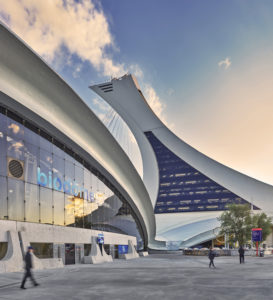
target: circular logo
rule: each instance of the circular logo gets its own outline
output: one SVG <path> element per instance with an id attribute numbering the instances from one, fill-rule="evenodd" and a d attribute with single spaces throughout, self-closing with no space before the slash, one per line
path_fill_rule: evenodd
<path id="1" fill-rule="evenodd" d="M 23 168 L 22 164 L 19 161 L 15 160 L 11 160 L 9 163 L 9 171 L 12 176 L 16 178 L 18 178 L 22 177 L 24 171 Z"/>

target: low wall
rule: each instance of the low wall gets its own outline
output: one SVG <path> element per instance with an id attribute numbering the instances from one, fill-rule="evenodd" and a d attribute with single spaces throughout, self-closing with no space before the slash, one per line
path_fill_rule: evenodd
<path id="1" fill-rule="evenodd" d="M 202 256 L 208 256 L 208 254 L 209 250 L 183 250 L 183 254 L 185 255 Z M 224 250 L 220 249 L 222 250 L 213 250 L 215 251 L 217 256 L 231 256 L 231 254 L 230 250 Z M 238 254 L 238 251 L 237 252 Z"/>
<path id="2" fill-rule="evenodd" d="M 238 249 L 216 249 L 218 250 L 214 250 L 217 256 L 239 256 Z M 194 250 L 186 249 L 188 250 L 183 250 L 183 254 L 185 255 L 200 256 L 208 256 L 208 251 L 210 250 Z M 250 249 L 252 250 L 245 250 L 245 256 L 256 256 L 256 250 Z M 272 254 L 272 250 L 264 250 L 264 254 L 266 255 L 270 255 Z"/>
<path id="3" fill-rule="evenodd" d="M 130 244 L 135 246 L 137 243 L 136 237 L 122 234 L 87 229 L 58 226 L 34 223 L 0 220 L 0 242 L 8 242 L 8 247 L 6 255 L 0 262 L 0 272 L 9 272 L 22 271 L 24 263 L 22 261 L 28 246 L 32 243 L 49 243 L 53 245 L 53 257 L 41 259 L 34 255 L 33 260 L 34 268 L 39 269 L 56 268 L 61 267 L 65 264 L 66 256 L 65 244 L 74 244 L 75 248 L 74 259 L 75 257 L 75 263 L 84 263 L 84 244 L 94 244 L 99 233 L 104 235 L 104 243 L 111 245 L 125 245 Z M 104 261 L 111 261 L 113 257 L 107 256 L 104 250 Z"/>

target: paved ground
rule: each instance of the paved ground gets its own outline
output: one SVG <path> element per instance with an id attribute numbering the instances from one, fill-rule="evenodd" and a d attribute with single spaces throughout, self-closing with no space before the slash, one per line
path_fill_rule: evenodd
<path id="1" fill-rule="evenodd" d="M 273 257 L 258 258 L 254 257 L 247 257 L 245 265 L 238 264 L 238 257 L 217 257 L 215 261 L 216 269 L 208 269 L 208 257 L 193 257 L 170 254 L 158 254 L 129 261 L 117 260 L 112 263 L 100 265 L 80 265 L 68 266 L 63 269 L 53 270 L 35 271 L 35 277 L 41 285 L 33 288 L 28 281 L 26 290 L 19 289 L 22 273 L 14 273 L 0 274 L 0 299 L 37 299 L 41 300 L 62 299 L 122 299 L 130 300 L 137 299 L 183 299 L 187 300 L 208 299 L 227 299 L 254 300 L 273 299 Z"/>

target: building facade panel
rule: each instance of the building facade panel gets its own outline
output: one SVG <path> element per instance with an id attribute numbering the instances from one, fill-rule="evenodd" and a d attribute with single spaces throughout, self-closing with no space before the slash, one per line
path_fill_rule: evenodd
<path id="1" fill-rule="evenodd" d="M 160 182 L 159 180 L 159 190 L 155 209 L 155 213 L 175 213 L 209 211 L 220 211 L 227 210 L 229 204 L 249 204 L 248 202 L 203 174 L 195 168 L 191 166 L 168 149 L 165 145 L 160 142 L 152 132 L 144 132 L 147 138 L 152 146 L 157 158 Z M 258 209 L 255 205 L 253 209 Z"/>

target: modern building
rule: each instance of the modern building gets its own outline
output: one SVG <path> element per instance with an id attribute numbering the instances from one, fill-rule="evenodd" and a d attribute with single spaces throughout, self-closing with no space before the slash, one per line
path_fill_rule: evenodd
<path id="1" fill-rule="evenodd" d="M 92 237 L 104 236 L 104 250 L 114 257 L 118 256 L 118 246 L 134 245 L 138 249 L 146 249 L 153 246 L 155 233 L 155 220 L 149 195 L 143 182 L 130 160 L 108 130 L 76 93 L 38 56 L 16 36 L 4 26 L 0 24 L 0 238 L 0 271 L 13 271 L 22 269 L 22 255 L 27 245 L 33 245 L 37 258 L 45 258 L 36 264 L 43 267 L 82 262 L 84 257 L 90 254 Z"/>
<path id="2" fill-rule="evenodd" d="M 192 247 L 217 237 L 219 222 L 217 218 L 226 209 L 228 204 L 235 203 L 239 204 L 250 203 L 255 211 L 260 209 L 273 217 L 273 187 L 269 185 L 249 177 L 221 164 L 214 160 L 204 155 L 180 139 L 171 131 L 162 122 L 154 113 L 146 101 L 134 76 L 127 75 L 102 84 L 91 86 L 91 89 L 108 102 L 128 125 L 136 139 L 141 153 L 143 164 L 143 180 L 152 202 L 156 219 L 156 238 L 170 243 L 176 241 L 180 247 Z M 271 235 L 269 243 L 273 244 Z"/>
<path id="3" fill-rule="evenodd" d="M 272 202 L 273 190 L 272 186 L 265 184 L 226 167 L 202 154 L 175 136 L 155 115 L 144 98 L 136 80 L 131 74 L 91 87 L 99 95 L 109 103 L 128 125 L 135 136 L 141 152 L 143 163 L 143 180 L 139 175 L 129 158 L 105 126 L 67 83 L 21 40 L 0 23 L 0 272 L 17 271 L 22 269 L 24 250 L 31 244 L 35 249 L 35 266 L 41 268 L 60 267 L 67 264 L 88 262 L 93 253 L 106 259 L 122 255 L 130 248 L 132 258 L 136 250 L 157 249 L 166 249 L 166 245 L 177 242 L 182 248 L 202 243 L 216 236 L 218 224 L 217 218 L 229 203 L 251 203 L 255 210 L 261 209 L 273 216 Z M 104 240 L 104 244 L 99 253 L 97 242 Z"/>

